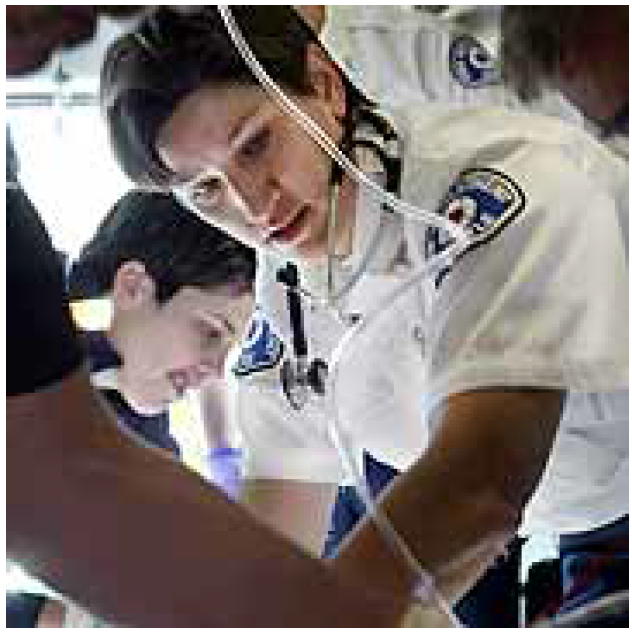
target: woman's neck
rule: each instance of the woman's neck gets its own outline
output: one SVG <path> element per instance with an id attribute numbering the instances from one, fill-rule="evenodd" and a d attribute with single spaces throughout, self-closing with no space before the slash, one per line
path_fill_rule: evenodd
<path id="1" fill-rule="evenodd" d="M 352 252 L 354 234 L 358 209 L 358 197 L 359 187 L 356 181 L 345 174 L 342 178 L 338 193 L 338 207 L 336 221 L 338 225 L 337 232 L 338 238 L 336 246 L 336 256 L 340 258 L 348 257 Z"/>

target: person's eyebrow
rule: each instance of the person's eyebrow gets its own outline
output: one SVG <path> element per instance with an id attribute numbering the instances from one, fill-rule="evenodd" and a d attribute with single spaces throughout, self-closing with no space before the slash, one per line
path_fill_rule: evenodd
<path id="1" fill-rule="evenodd" d="M 255 104 L 237 119 L 230 129 L 228 136 L 228 139 L 231 144 L 243 133 L 243 129 L 253 116 L 258 112 L 262 105 L 261 103 Z"/>

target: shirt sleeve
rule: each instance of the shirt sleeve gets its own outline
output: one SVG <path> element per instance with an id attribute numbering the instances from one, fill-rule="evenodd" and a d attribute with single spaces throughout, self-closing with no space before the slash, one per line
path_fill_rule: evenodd
<path id="1" fill-rule="evenodd" d="M 585 392 L 609 391 L 628 387 L 628 292 L 627 263 L 623 236 L 615 199 L 605 186 L 554 148 L 526 144 L 489 167 L 496 174 L 516 186 L 521 198 L 520 208 L 461 257 L 439 283 L 430 323 L 429 389 L 439 401 L 453 393 L 480 388 L 511 386 L 516 387 L 555 388 Z M 449 207 L 458 217 L 458 205 Z"/>
<path id="2" fill-rule="evenodd" d="M 39 217 L 24 192 L 20 188 L 8 189 L 6 202 L 7 228 L 7 396 L 37 391 L 61 379 L 76 369 L 83 359 L 83 349 L 71 319 L 65 296 L 62 264 Z"/>

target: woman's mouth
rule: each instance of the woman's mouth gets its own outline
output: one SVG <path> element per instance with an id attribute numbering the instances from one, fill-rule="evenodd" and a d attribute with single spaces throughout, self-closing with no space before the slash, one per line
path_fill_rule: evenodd
<path id="1" fill-rule="evenodd" d="M 308 206 L 302 206 L 294 217 L 286 224 L 279 228 L 274 228 L 270 230 L 265 241 L 286 244 L 290 244 L 296 241 L 300 236 L 304 230 L 307 218 L 306 213 L 308 210 Z"/>

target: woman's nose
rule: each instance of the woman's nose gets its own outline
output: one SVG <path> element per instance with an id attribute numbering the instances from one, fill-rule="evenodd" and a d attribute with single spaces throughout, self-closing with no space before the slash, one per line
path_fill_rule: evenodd
<path id="1" fill-rule="evenodd" d="M 269 226 L 271 220 L 275 215 L 275 210 L 278 206 L 281 195 L 280 188 L 268 177 L 258 177 L 251 175 L 245 174 L 239 179 L 239 183 L 236 187 L 238 193 L 243 207 L 243 213 L 246 221 L 253 226 Z"/>

